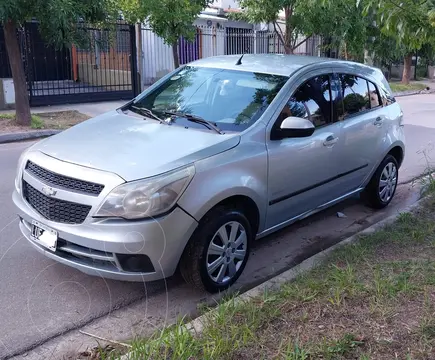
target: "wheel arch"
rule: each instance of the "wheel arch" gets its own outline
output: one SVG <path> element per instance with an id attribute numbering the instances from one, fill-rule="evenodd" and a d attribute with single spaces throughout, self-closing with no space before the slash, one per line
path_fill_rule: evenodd
<path id="1" fill-rule="evenodd" d="M 398 144 L 395 144 L 397 145 L 391 147 L 387 154 L 388 155 L 392 155 L 397 160 L 399 167 L 399 169 L 402 164 L 404 159 L 404 148 Z"/>
<path id="2" fill-rule="evenodd" d="M 252 238 L 249 237 L 248 242 L 254 240 L 258 230 L 260 218 L 260 211 L 255 201 L 250 196 L 237 194 L 225 198 L 215 204 L 206 212 L 204 214 L 198 221 L 200 221 L 208 216 L 212 216 L 212 211 L 225 211 L 225 209 L 236 209 L 242 211 L 251 225 L 252 229 Z M 176 271 L 180 273 L 187 282 L 191 282 L 194 281 L 197 285 L 200 278 L 196 273 L 192 272 L 190 263 L 194 257 L 192 256 L 192 252 L 196 251 L 197 247 L 194 245 L 198 238 L 198 233 L 202 227 L 198 226 L 190 238 L 186 243 L 178 262 Z"/>
<path id="3" fill-rule="evenodd" d="M 368 186 L 367 185 L 373 176 L 380 165 L 387 155 L 391 155 L 395 157 L 398 162 L 399 167 L 399 169 L 402 164 L 404 159 L 405 153 L 405 147 L 403 142 L 401 141 L 397 141 L 392 144 L 388 148 L 384 153 L 382 157 L 378 161 L 369 174 L 368 174 L 363 183 L 362 187 Z"/>
<path id="4" fill-rule="evenodd" d="M 250 222 L 254 236 L 260 231 L 261 231 L 265 220 L 265 213 L 262 209 L 261 201 L 259 195 L 255 193 L 252 189 L 246 188 L 231 188 L 212 197 L 202 205 L 201 205 L 192 213 L 189 208 L 184 208 L 182 204 L 180 204 L 189 214 L 199 222 L 211 211 L 217 207 L 224 206 L 242 210 Z"/>

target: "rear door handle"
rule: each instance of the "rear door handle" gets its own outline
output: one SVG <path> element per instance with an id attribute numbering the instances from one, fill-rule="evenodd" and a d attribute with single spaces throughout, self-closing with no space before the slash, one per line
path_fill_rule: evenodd
<path id="1" fill-rule="evenodd" d="M 327 147 L 331 147 L 337 143 L 338 139 L 338 137 L 333 137 L 335 136 L 331 135 L 326 138 L 326 139 L 323 143 L 323 145 Z"/>
<path id="2" fill-rule="evenodd" d="M 380 127 L 383 123 L 383 119 L 380 117 L 379 117 L 374 121 L 374 125 Z"/>

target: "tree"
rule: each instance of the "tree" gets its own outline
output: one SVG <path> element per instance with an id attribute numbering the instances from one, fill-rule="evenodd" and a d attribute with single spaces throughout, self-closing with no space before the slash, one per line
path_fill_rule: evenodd
<path id="1" fill-rule="evenodd" d="M 401 43 L 394 38 L 386 35 L 376 28 L 371 33 L 373 40 L 369 43 L 367 47 L 369 51 L 373 54 L 374 65 L 380 68 L 387 69 L 391 75 L 391 67 L 393 64 L 397 64 L 401 62 L 406 54 L 406 50 Z"/>
<path id="2" fill-rule="evenodd" d="M 275 32 L 283 46 L 286 54 L 292 54 L 297 47 L 303 44 L 312 33 L 307 34 L 307 23 L 310 13 L 305 12 L 304 0 L 240 0 L 239 3 L 243 12 L 234 16 L 240 19 L 243 19 L 251 23 L 264 23 L 273 24 Z M 280 14 L 283 10 L 285 29 L 283 30 L 279 24 Z M 305 35 L 304 39 L 298 43 L 299 35 Z"/>
<path id="3" fill-rule="evenodd" d="M 120 4 L 126 17 L 132 22 L 147 22 L 153 31 L 164 40 L 164 42 L 172 47 L 175 68 L 179 68 L 178 42 L 181 36 L 188 40 L 193 40 L 196 32 L 193 23 L 202 10 L 210 4 L 213 0 L 162 0 L 158 1 L 142 0 L 121 0 Z"/>
<path id="4" fill-rule="evenodd" d="M 307 0 L 304 4 L 303 14 L 309 14 L 305 27 L 307 32 L 322 36 L 325 39 L 329 39 L 329 47 L 338 49 L 341 56 L 347 60 L 351 59 L 359 61 L 363 61 L 364 49 L 368 40 L 368 29 L 370 25 L 370 17 L 362 17 L 362 6 L 354 0 Z"/>
<path id="5" fill-rule="evenodd" d="M 406 84 L 410 83 L 413 54 L 424 45 L 435 41 L 435 30 L 434 26 L 435 13 L 434 6 L 432 1 L 403 0 L 399 1 L 394 0 L 367 0 L 364 11 L 365 15 L 373 11 L 376 16 L 378 25 L 383 34 L 396 40 L 403 48 L 405 52 L 404 61 L 404 68 L 402 78 L 402 83 Z"/>
<path id="6" fill-rule="evenodd" d="M 59 47 L 79 41 L 82 34 L 82 28 L 78 25 L 78 21 L 103 21 L 110 19 L 110 15 L 116 14 L 115 1 L 110 0 L 0 0 L 0 24 L 3 28 L 6 48 L 13 78 L 15 91 L 16 121 L 18 125 L 30 125 L 31 119 L 28 93 L 22 57 L 17 35 L 18 30 L 23 27 L 26 21 L 37 19 L 39 23 L 39 30 L 46 41 Z"/>
<path id="7" fill-rule="evenodd" d="M 239 2 L 243 10 L 242 14 L 237 14 L 236 17 L 244 19 L 251 23 L 272 23 L 275 31 L 287 54 L 292 54 L 297 47 L 301 45 L 312 35 L 320 35 L 325 39 L 329 39 L 328 48 L 342 48 L 346 59 L 349 53 L 355 54 L 355 58 L 362 57 L 366 34 L 367 20 L 361 16 L 362 8 L 353 0 L 240 0 Z M 286 29 L 282 30 L 279 24 L 281 13 Z M 302 34 L 303 39 L 298 42 Z"/>

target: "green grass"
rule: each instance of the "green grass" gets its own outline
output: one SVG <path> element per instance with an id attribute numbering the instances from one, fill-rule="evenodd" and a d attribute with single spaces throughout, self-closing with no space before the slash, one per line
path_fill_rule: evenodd
<path id="1" fill-rule="evenodd" d="M 31 126 L 29 126 L 33 129 L 43 129 L 45 126 L 44 121 L 38 115 L 32 114 L 31 117 Z M 15 114 L 11 114 L 7 113 L 8 114 L 0 114 L 0 120 L 7 119 L 5 120 L 10 120 L 14 125 L 15 121 Z"/>
<path id="2" fill-rule="evenodd" d="M 31 128 L 34 129 L 43 129 L 45 126 L 44 122 L 39 116 L 32 114 L 31 117 Z"/>
<path id="3" fill-rule="evenodd" d="M 428 87 L 427 86 L 421 83 L 411 83 L 407 85 L 397 82 L 392 82 L 391 81 L 390 86 L 393 92 L 401 92 L 415 90 L 424 90 Z"/>
<path id="4" fill-rule="evenodd" d="M 375 233 L 361 237 L 359 242 L 338 248 L 324 264 L 284 285 L 277 291 L 267 291 L 263 295 L 248 301 L 226 300 L 206 315 L 203 331 L 199 334 L 189 331 L 181 320 L 176 325 L 163 329 L 147 339 L 136 339 L 133 343 L 131 359 L 277 359 L 300 360 L 323 359 L 390 359 L 392 354 L 402 359 L 428 359 L 434 354 L 435 345 L 434 297 L 435 293 L 435 200 L 429 197 L 422 208 L 412 213 L 401 214 L 396 222 Z"/>

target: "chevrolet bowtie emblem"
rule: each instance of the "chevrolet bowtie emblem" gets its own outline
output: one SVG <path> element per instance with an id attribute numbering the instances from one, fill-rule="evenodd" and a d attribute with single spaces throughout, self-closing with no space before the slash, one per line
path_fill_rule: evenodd
<path id="1" fill-rule="evenodd" d="M 48 186 L 44 186 L 42 189 L 42 193 L 49 197 L 54 196 L 56 195 L 57 191 L 52 188 Z"/>

